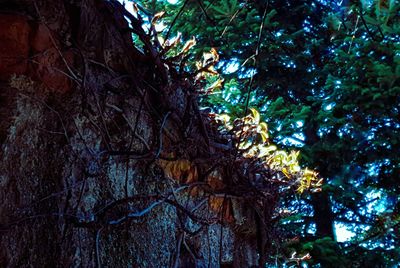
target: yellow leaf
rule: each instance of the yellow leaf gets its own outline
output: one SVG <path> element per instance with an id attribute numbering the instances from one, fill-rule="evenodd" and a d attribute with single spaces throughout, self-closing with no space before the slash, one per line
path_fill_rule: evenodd
<path id="1" fill-rule="evenodd" d="M 211 53 L 205 53 L 207 52 L 203 53 L 203 64 L 201 65 L 206 66 L 207 64 L 211 64 L 212 63 L 214 59 L 214 55 Z"/>
<path id="2" fill-rule="evenodd" d="M 299 152 L 293 151 L 292 150 L 288 157 L 288 160 L 287 161 L 291 163 L 297 163 L 297 159 L 299 154 Z"/>
<path id="3" fill-rule="evenodd" d="M 275 166 L 281 166 L 286 165 L 287 161 L 287 153 L 283 151 L 276 151 L 272 157 L 271 160 Z"/>
<path id="4" fill-rule="evenodd" d="M 290 178 L 290 174 L 286 168 L 284 168 L 283 167 L 282 172 L 287 178 Z"/>
<path id="5" fill-rule="evenodd" d="M 166 46 L 174 47 L 180 43 L 181 41 L 182 34 L 179 31 L 176 37 L 175 37 L 171 40 L 167 40 L 168 45 L 167 43 Z M 201 64 L 200 62 L 199 64 Z"/>
<path id="6" fill-rule="evenodd" d="M 293 163 L 289 165 L 289 169 L 291 173 L 295 173 L 300 172 L 301 169 L 297 162 L 295 163 Z"/>
<path id="7" fill-rule="evenodd" d="M 214 58 L 214 60 L 216 63 L 219 59 L 219 55 L 216 50 L 215 48 L 211 48 L 211 51 L 209 51 L 213 54 Z"/>
<path id="8" fill-rule="evenodd" d="M 262 158 L 263 157 L 267 156 L 268 155 L 272 152 L 276 150 L 278 148 L 274 145 L 271 145 L 266 147 L 264 146 L 260 146 L 259 148 L 259 152 L 260 150 L 258 157 Z"/>
<path id="9" fill-rule="evenodd" d="M 267 133 L 263 131 L 262 131 L 258 134 L 260 134 L 263 142 L 264 142 L 268 141 L 268 137 L 269 138 Z"/>
<path id="10" fill-rule="evenodd" d="M 248 124 L 252 123 L 253 121 L 254 123 L 254 118 L 250 115 L 247 116 L 243 118 L 242 117 L 243 123 Z"/>
<path id="11" fill-rule="evenodd" d="M 229 122 L 230 120 L 230 116 L 226 114 L 220 114 L 216 115 L 216 120 L 220 120 L 221 121 L 225 124 Z"/>
<path id="12" fill-rule="evenodd" d="M 301 183 L 297 189 L 297 192 L 301 193 L 300 194 L 304 192 L 305 189 L 303 185 Z"/>
<path id="13" fill-rule="evenodd" d="M 323 178 L 322 178 L 314 185 L 318 187 L 322 186 L 323 180 Z"/>
<path id="14" fill-rule="evenodd" d="M 157 36 L 158 42 L 161 44 L 165 44 L 165 41 L 163 37 L 159 36 Z"/>
<path id="15" fill-rule="evenodd" d="M 246 157 L 253 157 L 257 155 L 259 150 L 258 151 L 258 147 L 256 146 L 252 146 L 248 151 L 243 154 Z"/>
<path id="16" fill-rule="evenodd" d="M 305 176 L 310 175 L 314 175 L 314 171 L 310 170 L 307 168 L 305 168 L 304 173 Z"/>
<path id="17" fill-rule="evenodd" d="M 259 112 L 255 109 L 254 108 L 250 108 L 251 111 L 253 116 L 254 122 L 255 124 L 259 124 L 260 120 L 260 116 Z"/>
<path id="18" fill-rule="evenodd" d="M 239 149 L 244 150 L 249 149 L 251 147 L 252 143 L 250 142 L 243 142 L 239 144 Z"/>
<path id="19" fill-rule="evenodd" d="M 213 89 L 221 88 L 222 86 L 222 84 L 224 80 L 223 79 L 219 79 L 216 81 L 205 90 L 208 92 L 215 90 Z"/>
<path id="20" fill-rule="evenodd" d="M 210 66 L 204 71 L 206 72 L 214 75 L 218 75 L 218 73 L 219 72 L 215 71 L 214 66 Z"/>
<path id="21" fill-rule="evenodd" d="M 268 127 L 266 123 L 265 122 L 261 122 L 259 125 L 261 129 L 261 131 L 266 132 L 267 134 L 268 130 Z"/>
<path id="22" fill-rule="evenodd" d="M 155 14 L 151 21 L 151 22 L 153 25 L 160 19 L 164 16 L 165 12 L 163 11 L 161 12 L 159 12 Z"/>
<path id="23" fill-rule="evenodd" d="M 185 43 L 185 44 L 180 53 L 181 54 L 188 52 L 196 43 L 196 40 L 194 36 L 193 35 L 192 39 L 191 39 Z"/>
<path id="24" fill-rule="evenodd" d="M 322 191 L 322 189 L 320 188 L 314 188 L 316 189 L 312 189 L 311 192 L 313 193 L 317 193 Z"/>
<path id="25" fill-rule="evenodd" d="M 203 66 L 205 66 L 210 64 L 214 64 L 219 61 L 219 56 L 217 52 L 213 47 L 210 52 L 211 53 L 203 53 Z"/>
<path id="26" fill-rule="evenodd" d="M 196 62 L 196 67 L 198 70 L 202 68 L 202 66 L 201 62 L 197 61 Z"/>

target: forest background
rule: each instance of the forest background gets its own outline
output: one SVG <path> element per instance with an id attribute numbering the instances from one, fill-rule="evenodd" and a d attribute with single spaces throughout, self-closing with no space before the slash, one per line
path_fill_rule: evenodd
<path id="1" fill-rule="evenodd" d="M 156 1 L 139 1 L 140 9 L 151 14 L 165 12 L 158 26 L 160 42 L 181 35 L 183 40 L 194 39 L 196 43 L 191 52 L 191 62 L 201 61 L 203 54 L 213 48 L 218 51 L 220 60 L 215 70 L 219 74 L 208 77 L 206 89 L 201 95 L 201 107 L 209 112 L 227 114 L 231 118 L 246 116 L 250 107 L 259 109 L 263 121 L 268 123 L 273 142 L 283 147 L 301 151 L 301 165 L 315 168 L 324 180 L 321 192 L 315 193 L 306 192 L 300 195 L 296 192 L 282 200 L 281 206 L 287 215 L 280 219 L 279 226 L 286 235 L 285 254 L 310 252 L 313 257 L 307 264 L 315 267 L 393 267 L 400 262 L 400 211 L 399 184 L 400 164 L 399 149 L 400 115 L 400 30 L 399 15 L 400 3 L 392 0 L 334 1 L 318 1 L 230 0 L 210 1 L 190 0 Z M 134 13 L 132 2 L 125 2 L 126 8 Z"/>

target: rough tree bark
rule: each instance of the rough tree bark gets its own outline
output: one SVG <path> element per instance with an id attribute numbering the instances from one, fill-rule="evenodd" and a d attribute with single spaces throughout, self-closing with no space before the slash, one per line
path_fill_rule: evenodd
<path id="1" fill-rule="evenodd" d="M 14 0 L 1 3 L 0 18 L 0 200 L 0 267 L 221 267 L 244 267 L 259 266 L 257 253 L 264 259 L 271 242 L 256 236 L 268 232 L 265 221 L 260 215 L 270 219 L 276 202 L 273 198 L 262 214 L 256 215 L 252 202 L 226 201 L 226 191 L 221 206 L 228 212 L 218 213 L 209 209 L 207 190 L 197 186 L 205 183 L 210 163 L 219 163 L 219 151 L 209 144 L 214 140 L 195 102 L 193 83 L 173 68 L 166 68 L 151 45 L 146 43 L 144 32 L 133 17 L 130 26 L 119 4 L 115 1 L 91 0 L 42 0 L 32 1 Z M 181 163 L 180 181 L 167 179 L 160 161 Z M 132 32 L 144 40 L 143 52 L 133 45 Z M 186 179 L 193 164 L 196 170 L 191 180 Z M 229 166 L 221 167 L 221 173 L 230 174 Z M 180 161 L 176 159 L 189 159 L 190 163 Z"/>

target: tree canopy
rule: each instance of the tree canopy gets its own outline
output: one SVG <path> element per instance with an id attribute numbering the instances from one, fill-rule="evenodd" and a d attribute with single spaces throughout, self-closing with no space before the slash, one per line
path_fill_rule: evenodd
<path id="1" fill-rule="evenodd" d="M 192 62 L 202 62 L 212 48 L 219 53 L 219 63 L 215 66 L 218 76 L 206 76 L 204 90 L 200 96 L 202 108 L 218 114 L 226 114 L 233 118 L 245 117 L 251 107 L 260 110 L 261 119 L 267 123 L 272 142 L 291 149 L 301 150 L 300 161 L 302 165 L 314 168 L 325 181 L 321 192 L 294 193 L 281 200 L 281 208 L 288 212 L 280 218 L 279 225 L 285 234 L 284 247 L 276 258 L 298 253 L 310 253 L 312 257 L 307 263 L 313 267 L 351 267 L 387 267 L 400 263 L 399 231 L 400 223 L 399 173 L 400 91 L 400 4 L 395 1 L 276 1 L 272 0 L 256 1 L 228 0 L 214 1 L 182 0 L 174 2 L 148 0 L 137 3 L 151 14 L 164 10 L 159 34 L 163 41 L 181 35 L 183 40 L 197 40 L 190 53 Z M 344 237 L 345 230 L 350 233 Z"/>

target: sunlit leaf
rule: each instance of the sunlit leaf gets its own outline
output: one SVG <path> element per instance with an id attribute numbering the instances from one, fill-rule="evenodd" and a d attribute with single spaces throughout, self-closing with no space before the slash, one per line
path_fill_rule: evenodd
<path id="1" fill-rule="evenodd" d="M 223 79 L 219 79 L 217 80 L 206 89 L 207 92 L 210 92 L 214 90 L 215 89 L 221 88 L 222 86 L 222 84 L 224 80 Z"/>
<path id="2" fill-rule="evenodd" d="M 259 112 L 255 109 L 254 108 L 250 108 L 250 109 L 252 113 L 255 124 L 259 124 L 260 120 L 260 116 Z"/>
<path id="3" fill-rule="evenodd" d="M 183 54 L 187 52 L 196 44 L 196 40 L 194 36 L 193 35 L 192 39 L 191 39 L 185 43 L 185 44 L 180 53 L 181 54 Z"/>
<path id="4" fill-rule="evenodd" d="M 290 174 L 291 175 L 287 169 L 285 167 L 284 169 L 283 167 L 282 172 L 287 178 L 290 178 Z"/>
<path id="5" fill-rule="evenodd" d="M 275 145 L 271 145 L 266 147 L 264 146 L 259 147 L 259 152 L 260 150 L 258 157 L 261 158 L 271 154 L 272 152 L 277 150 L 277 148 Z"/>
<path id="6" fill-rule="evenodd" d="M 268 131 L 268 127 L 266 123 L 265 122 L 261 122 L 259 125 L 261 129 L 261 131 L 263 131 L 267 133 Z"/>
<path id="7" fill-rule="evenodd" d="M 230 116 L 226 114 L 218 114 L 217 116 L 216 114 L 216 119 L 221 121 L 226 124 L 226 123 L 230 121 Z"/>
<path id="8" fill-rule="evenodd" d="M 155 25 L 165 14 L 165 12 L 163 11 L 161 12 L 159 12 L 155 14 L 151 21 L 151 24 Z"/>
<path id="9" fill-rule="evenodd" d="M 268 141 L 268 137 L 269 138 L 267 133 L 263 131 L 261 132 L 260 133 L 261 137 L 263 142 L 264 142 Z"/>

